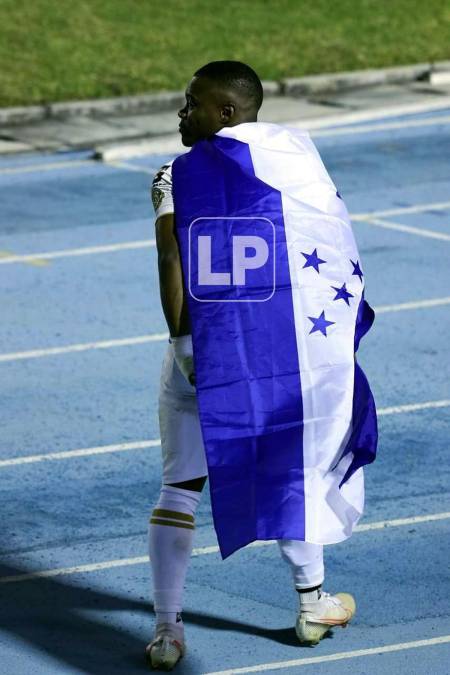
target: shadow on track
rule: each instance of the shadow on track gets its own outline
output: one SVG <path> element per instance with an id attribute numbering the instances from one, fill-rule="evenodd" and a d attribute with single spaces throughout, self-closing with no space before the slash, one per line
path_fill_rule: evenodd
<path id="1" fill-rule="evenodd" d="M 58 578 L 37 578 L 18 582 L 0 583 L 0 630 L 47 654 L 62 664 L 93 675 L 124 673 L 130 675 L 145 672 L 144 647 L 151 635 L 154 621 L 152 602 L 117 595 L 94 589 L 87 585 L 83 587 Z M 299 646 L 293 628 L 271 629 L 200 613 L 185 611 L 183 615 L 189 640 L 189 624 L 211 630 L 243 633 L 289 646 Z M 148 617 L 148 627 L 142 635 L 136 635 L 125 628 L 120 628 L 111 616 L 114 611 L 144 614 Z M 189 655 L 176 671 L 182 675 L 196 675 L 204 669 L 193 653 Z M 32 572 L 22 566 L 1 564 L 0 577 L 21 575 Z"/>
<path id="2" fill-rule="evenodd" d="M 142 601 L 112 595 L 93 589 L 88 586 L 83 587 L 63 581 L 59 578 L 38 578 L 27 581 L 0 584 L 0 629 L 18 637 L 25 642 L 47 654 L 61 663 L 86 673 L 96 674 L 117 672 L 136 673 L 146 671 L 143 656 L 144 642 L 150 635 L 138 637 L 114 626 L 108 615 L 111 611 L 143 612 L 150 613 L 151 605 Z M 20 567 L 1 564 L 0 569 L 1 576 L 25 574 L 31 571 Z"/>

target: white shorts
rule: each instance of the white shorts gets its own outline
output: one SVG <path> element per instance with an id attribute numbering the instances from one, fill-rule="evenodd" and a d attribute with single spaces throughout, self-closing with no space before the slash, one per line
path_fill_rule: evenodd
<path id="1" fill-rule="evenodd" d="M 162 367 L 159 398 L 159 421 L 162 453 L 163 473 L 163 484 L 170 484 L 187 481 L 203 476 L 207 476 L 207 467 L 198 411 L 195 389 L 182 375 L 174 359 L 173 346 L 169 343 Z"/>

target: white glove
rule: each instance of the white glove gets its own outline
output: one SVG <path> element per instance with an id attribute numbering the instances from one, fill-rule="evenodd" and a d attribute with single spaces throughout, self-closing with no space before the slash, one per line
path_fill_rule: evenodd
<path id="1" fill-rule="evenodd" d="M 175 360 L 180 370 L 183 375 L 191 385 L 195 385 L 195 379 L 193 359 L 193 354 L 192 335 L 185 335 L 178 337 L 171 337 L 170 340 L 173 345 Z"/>

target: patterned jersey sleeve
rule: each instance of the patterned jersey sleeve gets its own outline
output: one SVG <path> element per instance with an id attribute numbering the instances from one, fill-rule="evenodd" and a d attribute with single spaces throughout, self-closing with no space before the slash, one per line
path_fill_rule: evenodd
<path id="1" fill-rule="evenodd" d="M 165 214 L 174 213 L 174 209 L 172 193 L 172 161 L 162 166 L 160 170 L 157 173 L 152 184 L 151 195 L 154 209 L 157 218 Z"/>

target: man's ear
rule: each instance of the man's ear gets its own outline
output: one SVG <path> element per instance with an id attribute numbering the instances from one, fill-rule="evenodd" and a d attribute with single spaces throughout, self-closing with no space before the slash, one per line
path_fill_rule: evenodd
<path id="1" fill-rule="evenodd" d="M 235 115 L 235 108 L 234 104 L 230 103 L 226 103 L 228 104 L 223 105 L 220 112 L 220 119 L 222 124 L 226 124 L 230 122 L 233 118 Z"/>

